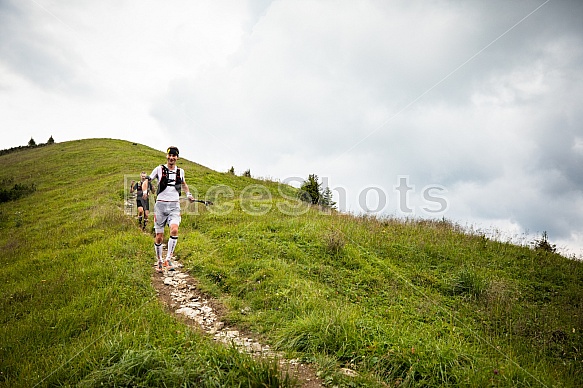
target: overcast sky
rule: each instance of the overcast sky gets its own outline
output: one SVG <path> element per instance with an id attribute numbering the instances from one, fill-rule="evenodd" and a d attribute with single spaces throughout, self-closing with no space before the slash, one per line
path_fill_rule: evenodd
<path id="1" fill-rule="evenodd" d="M 37 143 L 100 137 L 124 139 L 162 150 L 177 144 L 183 157 L 222 172 L 233 166 L 238 175 L 249 168 L 253 176 L 295 183 L 316 173 L 333 192 L 341 210 L 416 217 L 444 217 L 464 225 L 519 240 L 547 231 L 551 242 L 579 256 L 583 251 L 583 2 L 579 0 L 463 1 L 456 0 L 414 1 L 260 1 L 94 1 L 0 0 L 0 145 L 2 149 L 27 144 L 31 136 Z"/>

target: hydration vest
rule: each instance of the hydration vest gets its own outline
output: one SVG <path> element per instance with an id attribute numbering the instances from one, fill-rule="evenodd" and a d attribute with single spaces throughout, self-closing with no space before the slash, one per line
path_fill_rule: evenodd
<path id="1" fill-rule="evenodd" d="M 144 182 L 138 182 L 134 185 L 134 189 L 137 193 L 138 197 L 141 197 L 143 194 L 142 187 L 142 183 Z M 148 192 L 153 191 L 151 182 L 148 179 Z"/>
<path id="2" fill-rule="evenodd" d="M 162 176 L 159 180 L 159 183 L 157 193 L 158 194 L 165 190 L 168 185 L 173 185 L 180 195 L 181 191 L 182 183 L 182 179 L 180 176 L 180 168 L 176 167 L 176 179 L 173 181 L 169 181 L 169 170 L 166 165 L 161 165 L 162 171 Z"/>

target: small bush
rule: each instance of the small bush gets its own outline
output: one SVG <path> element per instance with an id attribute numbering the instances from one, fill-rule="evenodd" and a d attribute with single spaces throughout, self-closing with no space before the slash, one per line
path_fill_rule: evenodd
<path id="1" fill-rule="evenodd" d="M 0 188 L 0 203 L 17 200 L 22 197 L 32 193 L 36 190 L 36 185 L 33 183 L 29 185 L 21 184 L 16 184 L 9 189 Z M 6 185 L 7 182 L 12 182 L 12 178 L 8 180 L 3 180 L 1 185 Z"/>
<path id="2" fill-rule="evenodd" d="M 542 235 L 541 239 L 535 239 L 533 243 L 535 251 L 541 251 L 553 253 L 556 253 L 556 244 L 551 244 L 548 240 L 548 236 L 546 230 Z"/>

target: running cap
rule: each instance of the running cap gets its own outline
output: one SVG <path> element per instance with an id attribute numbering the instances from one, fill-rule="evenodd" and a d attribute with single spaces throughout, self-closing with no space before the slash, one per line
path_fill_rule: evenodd
<path id="1" fill-rule="evenodd" d="M 167 149 L 167 154 L 171 155 L 175 155 L 177 156 L 179 155 L 179 151 L 177 147 L 173 146 L 172 146 Z"/>

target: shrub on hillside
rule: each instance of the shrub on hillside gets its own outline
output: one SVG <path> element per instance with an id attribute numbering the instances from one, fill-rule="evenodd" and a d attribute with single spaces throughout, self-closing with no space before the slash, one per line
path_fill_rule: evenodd
<path id="1" fill-rule="evenodd" d="M 36 185 L 33 183 L 29 185 L 21 184 L 15 184 L 9 189 L 0 188 L 0 203 L 16 200 L 33 192 L 36 191 Z M 1 181 L 1 186 L 10 186 L 14 179 L 5 179 Z"/>
<path id="2" fill-rule="evenodd" d="M 533 243 L 534 247 L 535 250 L 539 251 L 543 251 L 552 253 L 556 253 L 557 247 L 556 249 L 556 244 L 551 244 L 548 240 L 548 236 L 546 231 L 544 231 L 542 235 L 541 239 L 535 239 Z"/>
<path id="3" fill-rule="evenodd" d="M 330 208 L 335 208 L 336 203 L 332 199 L 332 194 L 331 190 L 327 187 L 323 188 L 316 174 L 310 174 L 307 180 L 304 181 L 300 188 L 299 198 L 303 201 L 316 205 L 317 204 L 323 207 Z"/>

